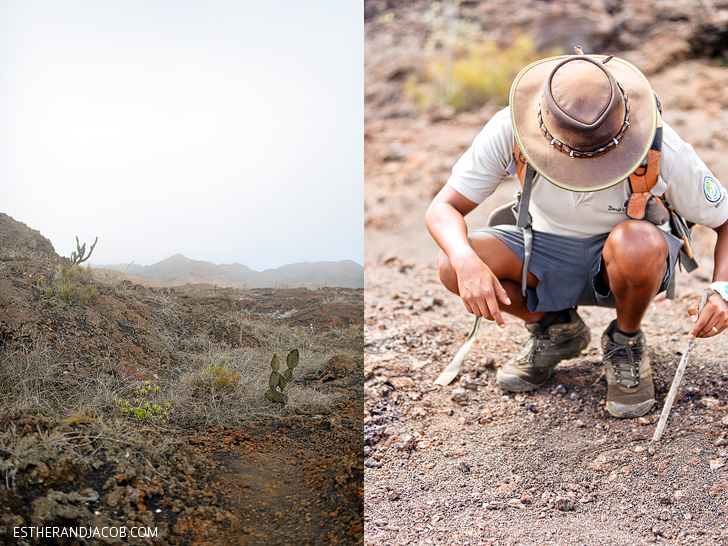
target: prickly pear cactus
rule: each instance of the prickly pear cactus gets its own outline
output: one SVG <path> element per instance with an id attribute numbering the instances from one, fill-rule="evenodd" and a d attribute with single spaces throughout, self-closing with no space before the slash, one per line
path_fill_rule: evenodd
<path id="1" fill-rule="evenodd" d="M 275 352 L 270 363 L 272 370 L 269 380 L 269 390 L 265 394 L 266 399 L 272 402 L 286 405 L 288 399 L 287 395 L 283 392 L 288 383 L 292 382 L 293 376 L 293 369 L 297 366 L 299 359 L 299 354 L 298 349 L 293 349 L 288 354 L 286 360 L 287 368 L 284 373 L 279 373 L 280 365 L 280 358 Z"/>

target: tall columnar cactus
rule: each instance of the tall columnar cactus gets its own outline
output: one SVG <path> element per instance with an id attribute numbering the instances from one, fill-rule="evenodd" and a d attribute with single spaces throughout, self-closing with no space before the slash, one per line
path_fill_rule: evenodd
<path id="1" fill-rule="evenodd" d="M 298 349 L 293 349 L 288 354 L 286 360 L 287 368 L 284 373 L 279 373 L 280 365 L 280 359 L 277 353 L 274 353 L 270 363 L 272 370 L 269 380 L 269 391 L 265 392 L 265 396 L 269 401 L 282 404 L 286 404 L 288 399 L 287 395 L 283 392 L 288 383 L 292 382 L 293 376 L 293 369 L 297 366 L 299 359 L 299 354 Z"/>
<path id="2" fill-rule="evenodd" d="M 87 261 L 90 257 L 98 241 L 98 235 L 94 242 L 91 246 L 89 250 L 88 254 L 85 254 L 86 248 L 86 242 L 82 246 L 79 241 L 78 236 L 76 236 L 77 248 L 77 252 L 73 251 L 71 254 L 71 258 L 72 264 L 77 265 Z"/>

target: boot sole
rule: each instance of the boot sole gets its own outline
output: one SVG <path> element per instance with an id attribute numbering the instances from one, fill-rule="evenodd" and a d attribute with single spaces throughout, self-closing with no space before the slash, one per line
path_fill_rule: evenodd
<path id="1" fill-rule="evenodd" d="M 506 391 L 511 392 L 528 392 L 537 389 L 547 382 L 550 376 L 543 382 L 538 384 L 534 384 L 527 381 L 516 375 L 505 373 L 498 369 L 497 376 L 497 386 Z"/>
<path id="2" fill-rule="evenodd" d="M 607 401 L 606 408 L 610 415 L 617 418 L 636 418 L 645 415 L 653 407 L 655 400 L 653 399 L 646 400 L 647 401 L 631 405 L 626 405 L 616 402 Z"/>

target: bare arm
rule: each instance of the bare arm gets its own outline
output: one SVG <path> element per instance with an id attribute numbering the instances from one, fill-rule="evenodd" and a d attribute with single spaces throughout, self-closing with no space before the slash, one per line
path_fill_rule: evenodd
<path id="1" fill-rule="evenodd" d="M 467 310 L 475 315 L 496 321 L 499 326 L 504 327 L 505 323 L 499 309 L 498 300 L 507 306 L 511 303 L 505 290 L 493 273 L 474 251 L 468 239 L 467 228 L 464 217 L 478 205 L 446 185 L 433 200 L 425 216 L 426 224 L 430 233 L 448 258 L 457 276 L 458 282 L 458 292 Z"/>
<path id="2" fill-rule="evenodd" d="M 689 306 L 688 312 L 692 319 L 696 321 L 688 337 L 704 337 L 717 334 L 713 329 L 714 328 L 720 333 L 728 327 L 728 303 L 715 293 L 709 300 L 700 316 L 697 316 L 698 306 L 697 301 Z M 714 252 L 714 262 L 713 281 L 728 281 L 728 221 L 714 230 L 718 234 Z"/>

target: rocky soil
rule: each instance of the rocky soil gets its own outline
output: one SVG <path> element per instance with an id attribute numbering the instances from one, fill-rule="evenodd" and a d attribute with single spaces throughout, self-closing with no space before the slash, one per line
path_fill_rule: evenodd
<path id="1" fill-rule="evenodd" d="M 636 420 L 614 420 L 603 410 L 606 391 L 599 340 L 614 311 L 584 307 L 579 311 L 592 329 L 592 342 L 582 356 L 559 365 L 551 381 L 533 394 L 505 394 L 495 386 L 496 368 L 513 357 L 528 335 L 522 325 L 512 318 L 504 331 L 485 323 L 457 379 L 447 388 L 432 385 L 468 334 L 473 322 L 458 299 L 441 287 L 434 268 L 435 246 L 424 229 L 424 211 L 457 159 L 498 106 L 485 104 L 479 111 L 458 114 L 446 106 L 419 112 L 403 89 L 408 76 L 420 76 L 429 53 L 424 46 L 433 31 L 429 2 L 366 1 L 365 237 L 366 241 L 365 332 L 365 544 L 375 546 L 407 544 L 542 545 L 728 544 L 728 336 L 697 341 L 661 442 L 650 442 L 665 398 L 685 346 L 690 324 L 684 309 L 706 288 L 712 269 L 713 232 L 697 226 L 693 235 L 700 268 L 692 274 L 678 273 L 677 299 L 656 298 L 643 325 L 649 345 L 659 403 L 647 416 Z M 587 52 L 623 55 L 644 70 L 661 98 L 666 118 L 695 148 L 720 180 L 727 181 L 728 68 L 710 57 L 725 55 L 728 6 L 719 2 L 656 4 L 590 1 L 567 3 L 515 0 L 506 11 L 496 2 L 461 2 L 461 13 L 480 25 L 485 36 L 502 43 L 523 31 L 540 47 L 582 45 Z M 490 209 L 512 197 L 516 181 L 467 218 L 473 228 L 483 225 Z"/>
<path id="2" fill-rule="evenodd" d="M 0 377 L 0 544 L 178 544 L 182 545 L 361 544 L 363 540 L 362 381 L 362 291 L 354 289 L 285 289 L 221 290 L 211 286 L 188 286 L 170 290 L 146 287 L 126 281 L 103 282 L 100 277 L 84 282 L 99 294 L 93 303 L 72 305 L 43 291 L 68 259 L 58 257 L 48 239 L 24 225 L 0 213 L 0 355 L 3 367 Z M 172 416 L 167 420 L 135 420 L 122 413 L 107 391 L 115 386 L 163 385 L 186 384 L 179 376 L 196 378 L 197 389 L 184 400 L 190 404 L 204 394 L 211 403 L 196 410 L 179 407 L 175 392 L 169 394 Z M 275 408 L 263 400 L 271 353 L 281 339 L 301 339 L 301 362 L 288 389 L 310 393 L 298 407 Z M 83 541 L 62 539 L 41 541 L 19 537 L 17 527 L 153 528 L 155 535 L 131 541 L 114 536 Z M 195 363 L 220 354 L 220 361 L 239 362 L 234 356 L 248 350 L 268 355 L 259 364 L 264 371 L 264 386 L 224 370 L 206 384 L 193 371 Z M 247 419 L 238 419 L 213 406 L 233 399 L 235 389 L 244 394 L 253 390 L 252 402 L 261 406 Z M 9 366 L 25 367 L 11 374 Z"/>

